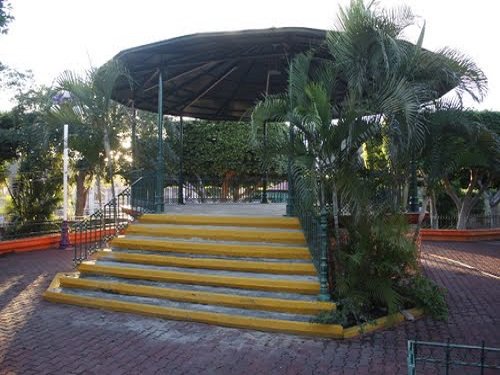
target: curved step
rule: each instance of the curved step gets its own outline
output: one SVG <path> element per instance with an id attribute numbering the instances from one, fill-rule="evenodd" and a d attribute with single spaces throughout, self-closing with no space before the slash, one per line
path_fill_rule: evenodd
<path id="1" fill-rule="evenodd" d="M 324 311 L 330 311 L 336 308 L 335 304 L 330 302 L 308 301 L 274 298 L 242 296 L 236 295 L 170 288 L 148 286 L 118 282 L 111 282 L 107 281 L 83 279 L 72 277 L 60 277 L 60 287 L 96 290 L 128 295 L 167 299 L 176 301 L 243 308 L 248 309 L 291 313 L 308 315 L 313 314 L 317 314 Z"/>
<path id="2" fill-rule="evenodd" d="M 169 271 L 137 268 L 100 265 L 89 262 L 85 262 L 78 265 L 78 270 L 83 273 L 88 273 L 106 275 L 127 278 L 173 282 L 187 284 L 221 286 L 227 287 L 271 291 L 278 291 L 305 294 L 319 294 L 319 282 L 311 281 L 305 281 L 285 280 L 272 278 L 242 277 L 227 276 L 204 274 L 196 274 L 185 272 Z"/>
<path id="3" fill-rule="evenodd" d="M 253 241 L 268 242 L 287 243 L 303 245 L 306 244 L 304 236 L 301 231 L 263 231 L 265 230 L 209 229 L 192 227 L 172 226 L 167 226 L 157 225 L 153 226 L 133 224 L 128 227 L 126 231 L 127 234 L 132 234 L 169 237 L 192 238 L 196 238 L 226 241 Z"/>
<path id="4" fill-rule="evenodd" d="M 251 227 L 284 228 L 285 229 L 300 229 L 300 224 L 298 218 L 289 217 L 285 217 L 231 216 L 190 215 L 155 214 L 144 214 L 137 220 L 141 223 L 160 224 L 200 225 L 232 226 Z"/>
<path id="5" fill-rule="evenodd" d="M 110 245 L 114 247 L 142 250 L 159 251 L 181 253 L 189 253 L 203 255 L 212 255 L 232 257 L 264 258 L 287 259 L 312 259 L 309 250 L 305 247 L 292 247 L 265 245 L 249 245 L 227 244 L 179 241 L 172 241 L 133 239 L 121 237 L 112 240 Z"/>
<path id="6" fill-rule="evenodd" d="M 118 300 L 110 298 L 100 298 L 75 295 L 49 290 L 44 293 L 44 299 L 49 301 L 103 309 L 148 315 L 169 319 L 199 322 L 229 327 L 289 333 L 303 335 L 309 335 L 336 338 L 343 338 L 343 327 L 339 325 L 321 324 L 297 321 L 270 319 L 255 317 L 248 317 L 244 316 L 203 311 L 197 311 L 139 303 Z"/>
<path id="7" fill-rule="evenodd" d="M 312 263 L 277 263 L 261 261 L 252 261 L 202 258 L 193 258 L 162 255 L 135 254 L 109 251 L 100 251 L 95 254 L 98 259 L 106 259 L 123 262 L 154 265 L 158 265 L 187 268 L 197 268 L 219 270 L 227 270 L 276 274 L 316 275 L 316 269 Z"/>

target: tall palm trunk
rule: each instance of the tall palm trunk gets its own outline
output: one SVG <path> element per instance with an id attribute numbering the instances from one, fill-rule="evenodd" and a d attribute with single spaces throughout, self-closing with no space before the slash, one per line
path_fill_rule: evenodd
<path id="1" fill-rule="evenodd" d="M 79 170 L 76 176 L 76 194 L 75 213 L 75 217 L 79 217 L 84 215 L 85 206 L 86 206 L 89 189 L 90 188 L 85 186 L 85 181 L 90 177 L 91 179 L 91 173 L 86 170 Z"/>
<path id="2" fill-rule="evenodd" d="M 332 181 L 332 212 L 334 229 L 335 243 L 336 245 L 332 255 L 333 264 L 332 271 L 333 273 L 332 277 L 332 281 L 336 286 L 336 278 L 338 277 L 340 270 L 340 257 L 341 243 L 339 223 L 339 217 L 338 196 L 337 187 L 335 181 Z"/>

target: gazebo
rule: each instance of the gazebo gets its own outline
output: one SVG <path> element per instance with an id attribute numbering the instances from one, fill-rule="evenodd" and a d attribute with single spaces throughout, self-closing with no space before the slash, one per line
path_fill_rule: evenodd
<path id="1" fill-rule="evenodd" d="M 323 45 L 326 35 L 326 30 L 290 27 L 228 32 L 203 33 L 183 36 L 133 48 L 122 51 L 114 57 L 126 67 L 130 75 L 129 79 L 124 78 L 115 85 L 112 99 L 131 107 L 158 113 L 158 144 L 156 196 L 155 202 L 158 210 L 163 210 L 162 204 L 157 202 L 162 193 L 161 182 L 164 176 L 163 153 L 163 115 L 180 116 L 182 129 L 183 117 L 213 120 L 248 120 L 251 114 L 251 110 L 258 100 L 263 99 L 265 95 L 283 92 L 287 88 L 289 62 L 299 53 L 314 50 L 318 57 L 327 56 Z M 263 203 L 267 203 L 266 186 L 266 178 L 263 179 Z M 286 212 L 291 212 L 291 193 Z M 132 138 L 135 139 L 135 129 L 132 129 Z M 181 192 L 178 201 L 182 201 Z M 134 141 L 132 146 L 134 154 Z"/>

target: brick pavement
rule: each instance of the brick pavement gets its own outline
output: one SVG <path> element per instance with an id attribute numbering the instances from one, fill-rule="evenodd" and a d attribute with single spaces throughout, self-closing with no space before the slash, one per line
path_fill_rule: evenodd
<path id="1" fill-rule="evenodd" d="M 49 303 L 40 298 L 56 272 L 71 270 L 71 252 L 55 250 L 0 256 L 0 374 L 286 374 L 406 374 L 406 340 L 413 339 L 444 341 L 449 337 L 453 343 L 478 344 L 484 339 L 488 345 L 500 347 L 500 279 L 492 276 L 500 276 L 500 242 L 490 242 L 461 244 L 428 242 L 423 245 L 422 262 L 426 273 L 449 290 L 447 298 L 451 310 L 448 322 L 437 322 L 428 317 L 414 322 L 406 322 L 394 328 L 366 335 L 360 338 L 342 341 L 308 338 L 218 327 L 195 323 L 170 321 L 147 317 Z M 420 367 L 422 374 L 439 373 L 434 367 Z"/>

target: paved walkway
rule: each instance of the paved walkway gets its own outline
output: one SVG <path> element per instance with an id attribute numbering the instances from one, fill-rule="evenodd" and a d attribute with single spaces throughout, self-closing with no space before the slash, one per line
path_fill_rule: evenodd
<path id="1" fill-rule="evenodd" d="M 415 322 L 404 323 L 392 329 L 371 334 L 354 340 L 336 341 L 224 328 L 195 323 L 179 322 L 49 303 L 42 300 L 41 295 L 57 272 L 71 269 L 71 252 L 55 250 L 0 256 L 0 374 L 241 374 L 406 374 L 406 341 L 412 339 L 445 341 L 448 337 L 453 342 L 465 344 L 480 344 L 483 339 L 489 346 L 500 347 L 500 242 L 485 242 L 465 244 L 425 243 L 423 247 L 423 263 L 425 271 L 440 284 L 448 288 L 450 315 L 448 322 L 437 322 L 427 317 Z M 420 368 L 422 374 L 440 373 L 433 368 Z"/>

